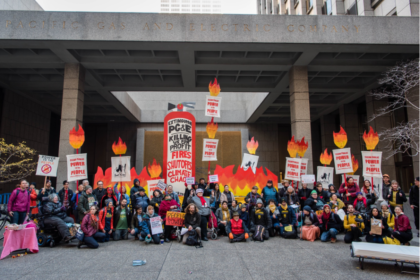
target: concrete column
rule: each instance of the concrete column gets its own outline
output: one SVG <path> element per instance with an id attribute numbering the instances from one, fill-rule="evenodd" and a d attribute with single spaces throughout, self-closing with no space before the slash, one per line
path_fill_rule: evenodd
<path id="1" fill-rule="evenodd" d="M 380 108 L 386 106 L 388 101 L 384 99 L 382 100 L 376 100 L 368 94 L 366 94 L 366 99 L 367 119 L 369 120 L 374 113 Z M 389 114 L 379 117 L 368 123 L 368 125 L 372 127 L 378 133 L 392 126 L 390 113 Z M 389 175 L 391 180 L 395 180 L 396 178 L 395 162 L 394 157 L 390 157 L 389 159 L 385 159 L 386 155 L 384 152 L 383 156 L 382 167 L 382 173 Z M 381 151 L 385 150 L 386 143 L 380 141 L 377 146 L 375 150 Z"/>
<path id="2" fill-rule="evenodd" d="M 416 106 L 419 107 L 419 87 L 416 87 L 411 90 L 408 95 L 408 99 Z M 419 111 L 412 108 L 407 108 L 407 114 L 408 120 L 409 122 L 419 118 Z M 413 165 L 414 177 L 418 177 L 419 175 L 419 168 L 420 170 L 419 161 L 419 155 L 412 157 Z M 419 146 L 419 138 L 418 134 L 416 139 L 412 139 L 412 141 L 416 141 L 418 146 Z M 413 154 L 416 151 L 412 151 Z"/>
<path id="3" fill-rule="evenodd" d="M 136 170 L 137 174 L 140 174 L 144 166 L 144 162 L 145 134 L 145 129 L 143 128 L 138 128 L 137 130 L 136 149 Z"/>
<path id="4" fill-rule="evenodd" d="M 246 146 L 249 140 L 249 130 L 247 129 L 240 129 L 241 135 L 241 146 L 242 150 L 241 159 L 243 159 L 243 155 L 244 153 L 248 153 L 247 147 Z"/>
<path id="5" fill-rule="evenodd" d="M 371 0 L 357 0 L 357 4 L 358 14 L 360 16 L 374 16 L 374 12 L 372 7 Z"/>
<path id="6" fill-rule="evenodd" d="M 344 0 L 333 0 L 331 1 L 332 11 L 332 15 L 344 15 L 346 11 L 345 12 L 344 4 Z"/>
<path id="7" fill-rule="evenodd" d="M 67 179 L 67 162 L 66 155 L 75 153 L 75 151 L 69 143 L 69 132 L 74 126 L 78 130 L 78 124 L 83 125 L 84 88 L 85 72 L 84 68 L 79 64 L 66 64 L 64 74 L 63 94 L 62 103 L 61 122 L 60 133 L 59 154 L 60 160 L 58 168 L 57 181 L 57 186 L 55 186 L 57 191 L 62 188 L 62 182 Z M 74 191 L 76 188 L 76 183 L 72 182 L 70 186 Z"/>
<path id="8" fill-rule="evenodd" d="M 308 141 L 308 148 L 304 157 L 309 159 L 308 164 L 308 174 L 313 174 L 312 145 L 311 127 L 310 110 L 307 66 L 293 66 L 289 72 L 289 89 L 290 97 L 291 119 L 292 136 L 293 134 L 298 141 L 304 136 L 306 141 Z"/>
<path id="9" fill-rule="evenodd" d="M 400 0 L 396 1 L 396 8 L 397 16 L 419 16 L 419 0 Z"/>

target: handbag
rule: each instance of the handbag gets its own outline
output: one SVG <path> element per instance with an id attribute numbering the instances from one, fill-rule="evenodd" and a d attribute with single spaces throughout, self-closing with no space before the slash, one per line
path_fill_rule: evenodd
<path id="1" fill-rule="evenodd" d="M 76 237 L 79 241 L 83 241 L 84 237 L 84 234 L 80 226 L 78 229 L 79 230 L 77 230 L 75 235 Z"/>

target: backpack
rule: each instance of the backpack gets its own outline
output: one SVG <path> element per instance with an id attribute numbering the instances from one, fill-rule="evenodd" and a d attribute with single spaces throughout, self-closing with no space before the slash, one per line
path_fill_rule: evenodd
<path id="1" fill-rule="evenodd" d="M 253 240 L 256 241 L 264 241 L 264 235 L 265 227 L 264 227 L 261 225 L 257 225 L 254 232 L 253 236 Z"/>
<path id="2" fill-rule="evenodd" d="M 20 191 L 20 189 L 17 189 L 16 194 L 16 196 L 18 196 Z M 28 193 L 29 196 L 31 193 L 31 191 L 29 190 L 26 190 Z"/>
<path id="3" fill-rule="evenodd" d="M 190 230 L 187 232 L 188 236 L 186 240 L 186 245 L 192 246 L 196 246 L 196 248 L 200 248 L 203 247 L 201 243 L 201 239 L 199 242 L 198 237 L 198 235 L 196 231 L 194 230 Z"/>
<path id="4" fill-rule="evenodd" d="M 288 239 L 297 238 L 297 233 L 294 227 L 295 226 L 289 225 L 291 227 L 291 231 L 286 231 L 286 226 L 283 232 L 282 237 Z"/>

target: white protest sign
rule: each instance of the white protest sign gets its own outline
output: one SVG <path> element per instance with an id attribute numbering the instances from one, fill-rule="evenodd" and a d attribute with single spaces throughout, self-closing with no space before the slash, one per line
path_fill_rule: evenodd
<path id="1" fill-rule="evenodd" d="M 151 227 L 152 235 L 163 233 L 161 219 L 161 217 L 159 216 L 151 218 L 150 219 L 150 225 Z"/>
<path id="2" fill-rule="evenodd" d="M 162 181 L 162 179 L 158 179 L 154 180 L 148 180 L 147 182 L 148 194 L 151 199 L 153 196 L 153 192 L 156 190 L 160 190 L 160 188 L 158 186 L 159 181 Z"/>
<path id="3" fill-rule="evenodd" d="M 353 178 L 354 183 L 356 183 L 359 187 L 360 189 L 361 187 L 359 181 L 360 181 L 360 177 L 361 176 L 357 175 L 346 174 L 346 178 L 350 178 L 349 177 Z M 344 181 L 344 175 L 341 175 L 342 181 L 343 183 Z"/>
<path id="4" fill-rule="evenodd" d="M 300 181 L 300 177 L 301 165 L 302 160 L 299 158 L 294 158 L 286 157 L 286 164 L 285 179 L 296 181 Z"/>
<path id="5" fill-rule="evenodd" d="M 307 158 L 301 158 L 300 176 L 305 175 L 307 174 L 307 170 L 308 160 Z"/>
<path id="6" fill-rule="evenodd" d="M 167 186 L 164 182 L 162 178 L 161 181 L 160 179 L 157 185 L 157 189 L 158 188 L 162 191 L 164 191 L 165 190 Z"/>
<path id="7" fill-rule="evenodd" d="M 379 194 L 379 200 L 382 201 L 384 200 L 382 190 L 383 179 L 378 177 L 373 177 L 373 182 L 374 188 Z M 372 183 L 372 177 L 367 176 L 363 176 L 365 181 L 366 180 L 367 180 Z M 364 182 L 359 185 L 360 189 L 362 189 Z"/>
<path id="8" fill-rule="evenodd" d="M 328 185 L 333 183 L 334 168 L 332 167 L 318 166 L 317 169 L 317 181 L 321 183 L 323 188 L 326 189 L 328 189 Z"/>
<path id="9" fill-rule="evenodd" d="M 223 98 L 219 97 L 207 96 L 206 97 L 205 116 L 214 117 L 220 118 L 220 113 L 221 99 Z"/>
<path id="10" fill-rule="evenodd" d="M 254 174 L 256 173 L 256 170 L 258 162 L 259 156 L 252 155 L 250 154 L 244 153 L 243 159 L 242 161 L 241 168 L 245 171 L 247 171 L 249 167 L 250 168 L 251 168 Z"/>
<path id="11" fill-rule="evenodd" d="M 39 155 L 38 165 L 37 166 L 36 175 L 41 176 L 45 176 L 56 177 L 57 175 L 57 170 L 59 161 L 59 157 L 56 157 L 44 155 Z"/>
<path id="12" fill-rule="evenodd" d="M 111 163 L 112 169 L 111 167 L 112 173 L 112 179 L 110 179 L 114 182 L 124 182 L 131 181 L 130 164 L 130 156 L 123 156 L 121 157 L 111 157 Z"/>
<path id="13" fill-rule="evenodd" d="M 209 175 L 209 182 L 212 183 L 216 183 L 220 180 L 218 180 L 218 176 L 217 174 L 215 175 Z"/>
<path id="14" fill-rule="evenodd" d="M 310 184 L 315 183 L 315 175 L 311 174 L 312 175 L 301 175 L 301 179 L 302 183 Z"/>
<path id="15" fill-rule="evenodd" d="M 195 177 L 186 177 L 186 181 L 187 185 L 191 185 L 195 184 Z"/>
<path id="16" fill-rule="evenodd" d="M 363 171 L 363 176 L 368 176 L 376 178 L 382 178 L 381 165 L 382 156 L 382 152 L 372 151 L 362 151 Z"/>
<path id="17" fill-rule="evenodd" d="M 336 174 L 351 173 L 353 172 L 352 162 L 351 157 L 351 153 L 350 148 L 344 148 L 342 149 L 338 149 L 332 150 L 334 158 L 335 170 L 336 168 Z"/>
<path id="18" fill-rule="evenodd" d="M 218 139 L 203 139 L 203 150 L 202 161 L 217 161 L 217 153 Z"/>
<path id="19" fill-rule="evenodd" d="M 80 180 L 88 178 L 87 177 L 87 155 L 86 153 L 84 154 L 77 154 L 67 155 L 67 175 L 67 180 L 68 182 Z"/>

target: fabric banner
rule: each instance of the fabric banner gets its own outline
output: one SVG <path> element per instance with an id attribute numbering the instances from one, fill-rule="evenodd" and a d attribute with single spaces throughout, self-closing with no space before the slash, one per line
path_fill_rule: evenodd
<path id="1" fill-rule="evenodd" d="M 67 177 L 67 181 L 70 182 L 85 179 L 87 179 L 87 155 L 86 153 L 84 154 L 77 154 L 67 155 L 67 172 L 68 176 Z"/>
<path id="2" fill-rule="evenodd" d="M 150 225 L 151 227 L 152 235 L 163 233 L 161 219 L 161 217 L 159 216 L 151 218 L 150 219 Z"/>
<path id="3" fill-rule="evenodd" d="M 322 183 L 322 187 L 325 189 L 328 189 L 328 185 L 333 183 L 334 168 L 332 167 L 318 166 L 317 169 L 317 181 L 321 183 Z"/>
<path id="4" fill-rule="evenodd" d="M 242 162 L 241 167 L 244 171 L 247 171 L 249 167 L 250 168 L 251 168 L 254 174 L 256 173 L 256 170 L 258 162 L 259 156 L 258 156 L 245 153 L 244 154 Z"/>
<path id="5" fill-rule="evenodd" d="M 214 117 L 220 118 L 220 114 L 221 100 L 223 98 L 219 97 L 207 96 L 206 97 L 205 116 Z"/>
<path id="6" fill-rule="evenodd" d="M 111 161 L 112 179 L 113 182 L 126 182 L 131 181 L 131 176 L 130 169 L 131 169 L 130 165 L 130 161 L 131 157 L 129 156 L 122 156 L 118 157 L 111 157 Z"/>
<path id="7" fill-rule="evenodd" d="M 285 179 L 296 181 L 300 181 L 301 179 L 300 175 L 302 159 L 298 158 L 294 158 L 286 157 L 286 164 Z"/>
<path id="8" fill-rule="evenodd" d="M 153 192 L 156 190 L 160 190 L 161 192 L 165 189 L 162 190 L 159 185 L 159 182 L 163 182 L 163 179 L 158 179 L 154 180 L 148 180 L 147 183 L 147 187 L 149 199 L 153 197 Z"/>
<path id="9" fill-rule="evenodd" d="M 56 157 L 44 155 L 39 155 L 39 158 L 36 173 L 37 176 L 44 176 L 55 177 L 57 176 L 57 172 L 59 160 L 59 157 Z"/>
<path id="10" fill-rule="evenodd" d="M 367 176 L 379 178 L 382 178 L 381 166 L 382 156 L 382 152 L 372 151 L 362 151 L 363 171 L 363 176 Z"/>
<path id="11" fill-rule="evenodd" d="M 332 150 L 334 158 L 334 162 L 335 166 L 336 174 L 350 173 L 354 172 L 353 171 L 351 156 L 351 152 L 350 148 L 344 148 L 342 149 L 338 149 Z"/>
<path id="12" fill-rule="evenodd" d="M 307 170 L 308 160 L 307 158 L 301 158 L 300 176 L 305 175 L 307 174 Z"/>
<path id="13" fill-rule="evenodd" d="M 352 177 L 354 181 L 359 187 L 361 189 L 362 186 L 360 184 L 360 177 L 361 176 L 357 175 L 346 174 L 346 178 L 351 177 Z M 341 175 L 341 177 L 342 181 L 340 182 L 344 183 L 345 179 L 344 181 L 344 175 Z"/>
<path id="14" fill-rule="evenodd" d="M 209 175 L 209 183 L 217 183 L 219 181 L 217 173 L 216 175 Z"/>
<path id="15" fill-rule="evenodd" d="M 166 225 L 174 226 L 178 226 L 182 227 L 184 226 L 185 214 L 186 213 L 168 211 L 166 217 Z"/>
<path id="16" fill-rule="evenodd" d="M 207 138 L 203 139 L 203 150 L 202 161 L 217 161 L 217 153 L 218 139 L 205 139 Z"/>

